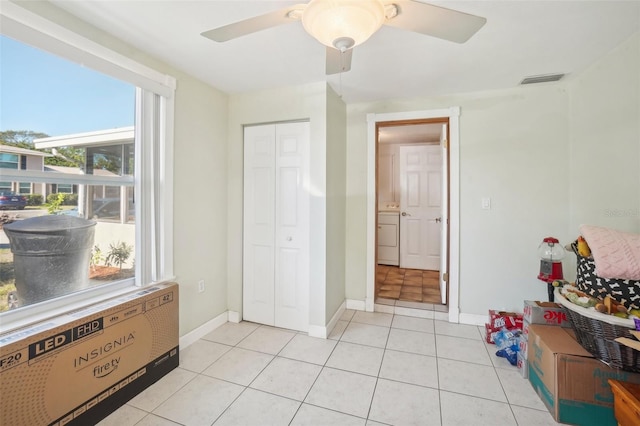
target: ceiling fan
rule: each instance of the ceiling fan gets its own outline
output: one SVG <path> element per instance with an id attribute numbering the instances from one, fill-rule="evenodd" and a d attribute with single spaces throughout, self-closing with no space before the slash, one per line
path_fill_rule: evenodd
<path id="1" fill-rule="evenodd" d="M 307 32 L 326 46 L 326 75 L 349 71 L 351 67 L 352 48 L 364 42 L 383 25 L 386 25 L 463 44 L 485 24 L 485 18 L 413 0 L 312 0 L 308 3 L 295 5 L 213 29 L 200 34 L 217 42 L 223 42 L 269 28 L 300 20 Z"/>

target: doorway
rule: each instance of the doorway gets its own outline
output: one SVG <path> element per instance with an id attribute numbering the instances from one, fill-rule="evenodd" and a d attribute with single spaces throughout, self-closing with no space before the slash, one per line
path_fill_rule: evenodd
<path id="1" fill-rule="evenodd" d="M 377 232 L 379 207 L 377 170 L 379 130 L 385 127 L 402 124 L 409 126 L 421 123 L 448 123 L 448 130 L 443 141 L 447 149 L 443 151 L 443 163 L 448 165 L 445 179 L 448 186 L 448 196 L 443 204 L 442 229 L 443 234 L 441 240 L 445 261 L 438 273 L 444 299 L 441 303 L 447 304 L 449 321 L 458 322 L 459 311 L 458 307 L 459 275 L 458 261 L 459 257 L 458 231 L 459 217 L 459 152 L 458 148 L 459 136 L 459 107 L 453 107 L 447 109 L 378 114 L 368 114 L 368 167 L 367 184 L 368 190 L 367 209 L 367 296 L 364 307 L 373 312 L 375 303 L 375 286 L 377 274 Z M 409 275 L 416 277 L 417 271 Z"/>
<path id="2" fill-rule="evenodd" d="M 446 253 L 441 257 L 441 251 L 447 249 L 447 244 L 442 243 L 442 228 L 447 224 L 443 217 L 443 206 L 447 203 L 448 183 L 446 172 L 448 165 L 442 162 L 447 158 L 448 118 L 384 122 L 377 123 L 377 202 L 378 206 L 377 223 L 377 245 L 375 295 L 377 303 L 391 303 L 391 299 L 402 302 L 437 304 L 446 304 L 446 286 L 440 286 L 440 270 L 445 271 Z"/>

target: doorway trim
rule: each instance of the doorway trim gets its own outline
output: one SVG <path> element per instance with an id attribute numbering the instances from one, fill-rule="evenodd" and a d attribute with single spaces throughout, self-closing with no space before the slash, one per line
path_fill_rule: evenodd
<path id="1" fill-rule="evenodd" d="M 428 110 L 378 114 L 372 113 L 367 114 L 367 230 L 366 253 L 366 290 L 365 309 L 370 312 L 374 311 L 375 297 L 375 269 L 376 265 L 375 252 L 377 207 L 376 202 L 376 146 L 377 141 L 376 128 L 378 123 L 393 121 L 445 118 L 449 118 L 449 195 L 450 199 L 449 212 L 449 280 L 448 315 L 449 322 L 459 323 L 459 167 L 459 123 L 460 107 L 451 107 L 444 109 Z"/>

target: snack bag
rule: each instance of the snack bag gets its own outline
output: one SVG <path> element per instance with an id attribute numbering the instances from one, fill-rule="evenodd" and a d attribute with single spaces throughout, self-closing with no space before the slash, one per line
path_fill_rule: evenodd
<path id="1" fill-rule="evenodd" d="M 505 328 L 496 333 L 494 339 L 497 347 L 496 356 L 503 357 L 507 359 L 512 365 L 517 366 L 517 356 L 521 332 L 518 330 L 508 330 Z"/>

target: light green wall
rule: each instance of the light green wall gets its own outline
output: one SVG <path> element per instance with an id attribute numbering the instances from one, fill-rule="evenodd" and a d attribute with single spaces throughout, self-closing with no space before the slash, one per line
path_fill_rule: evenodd
<path id="1" fill-rule="evenodd" d="M 176 92 L 174 150 L 174 252 L 175 272 L 180 288 L 180 335 L 188 332 L 227 311 L 227 210 L 222 205 L 226 199 L 228 168 L 227 161 L 227 96 L 199 81 L 181 74 L 172 74 L 178 77 L 178 88 Z M 205 292 L 198 294 L 197 285 L 198 280 L 205 280 Z"/>
<path id="2" fill-rule="evenodd" d="M 544 298 L 543 286 L 535 279 L 537 266 L 536 249 L 541 240 L 548 234 L 566 238 L 568 176 L 564 169 L 568 159 L 567 125 L 566 114 L 567 97 L 563 85 L 547 85 L 407 102 L 390 102 L 354 106 L 349 113 L 349 136 L 348 173 L 349 200 L 347 220 L 347 244 L 351 245 L 347 253 L 347 297 L 364 300 L 366 271 L 362 253 L 365 249 L 366 192 L 366 156 L 362 154 L 366 146 L 366 113 L 437 109 L 460 105 L 460 241 L 460 309 L 462 313 L 485 314 L 489 308 L 519 309 L 524 298 Z M 482 197 L 491 197 L 492 210 L 481 210 Z"/>
<path id="3" fill-rule="evenodd" d="M 227 210 L 219 206 L 226 200 L 227 182 L 227 95 L 180 71 L 150 57 L 144 53 L 78 19 L 46 2 L 19 2 L 26 8 L 83 36 L 150 67 L 177 78 L 177 88 L 175 93 L 174 170 L 174 272 L 180 287 L 180 332 L 181 336 L 221 314 L 227 310 Z M 197 293 L 197 280 L 205 279 L 205 293 Z"/>
<path id="4" fill-rule="evenodd" d="M 576 78 L 570 85 L 570 127 L 571 131 L 570 146 L 571 153 L 570 196 L 570 229 L 578 229 L 581 224 L 588 224 L 613 227 L 622 230 L 640 233 L 640 34 L 639 32 Z"/>
<path id="5" fill-rule="evenodd" d="M 328 87 L 327 96 L 327 236 L 326 294 L 326 322 L 330 321 L 345 300 L 345 268 L 346 256 L 345 248 L 346 176 L 346 147 L 347 143 L 346 132 L 346 107 L 342 100 L 332 89 Z"/>
<path id="6" fill-rule="evenodd" d="M 535 278 L 538 272 L 537 247 L 543 238 L 550 235 L 558 237 L 565 244 L 577 237 L 579 223 L 588 222 L 636 231 L 640 228 L 640 133 L 639 94 L 640 66 L 638 35 L 600 60 L 582 75 L 565 82 L 446 97 L 348 105 L 347 192 L 347 299 L 364 300 L 366 289 L 365 241 L 366 233 L 366 114 L 435 109 L 460 105 L 460 312 L 484 316 L 489 308 L 521 309 L 523 299 L 546 300 L 546 286 Z M 575 276 L 574 261 L 569 254 L 565 266 L 565 276 L 570 279 Z M 482 210 L 479 205 L 482 197 L 492 197 L 492 210 Z M 606 217 L 606 209 L 627 212 L 624 217 Z"/>

